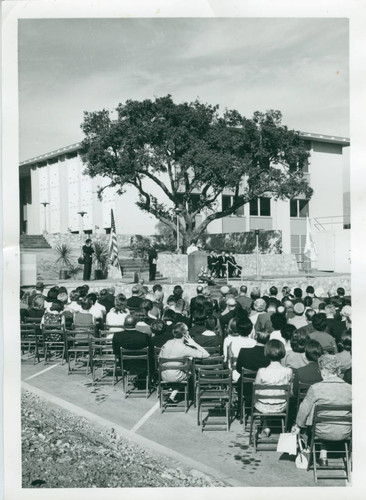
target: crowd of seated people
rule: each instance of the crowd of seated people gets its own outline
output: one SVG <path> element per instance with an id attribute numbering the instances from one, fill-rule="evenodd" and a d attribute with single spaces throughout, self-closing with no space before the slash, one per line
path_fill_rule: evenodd
<path id="1" fill-rule="evenodd" d="M 336 400 L 343 401 L 342 394 L 347 394 L 343 402 L 348 402 L 352 380 L 352 358 L 351 297 L 346 295 L 343 288 L 338 288 L 336 295 L 315 293 L 313 286 L 308 286 L 304 292 L 301 288 L 282 287 L 281 294 L 274 285 L 263 295 L 258 288 L 253 288 L 249 294 L 246 284 L 239 287 L 222 286 L 218 299 L 211 297 L 209 287 L 198 286 L 194 297 L 187 297 L 181 285 L 175 286 L 172 293 L 165 298 L 163 285 L 156 284 L 151 288 L 137 284 L 132 286 L 129 298 L 112 287 L 96 293 L 90 291 L 88 285 L 82 285 L 69 292 L 65 287 L 52 286 L 45 294 L 43 284 L 39 283 L 34 291 L 28 292 L 21 291 L 20 315 L 22 323 L 31 318 L 40 318 L 43 325 L 62 324 L 66 326 L 92 324 L 96 333 L 108 327 L 116 356 L 120 356 L 120 347 L 131 349 L 148 348 L 153 358 L 155 348 L 161 349 L 160 356 L 165 358 L 178 357 L 204 358 L 209 356 L 207 349 L 216 347 L 232 370 L 232 379 L 240 388 L 242 367 L 257 372 L 255 382 L 271 386 L 289 382 L 292 386 L 292 396 L 296 398 L 299 382 L 317 386 L 324 383 L 326 375 L 327 388 L 333 390 L 335 380 L 350 387 L 339 390 Z M 317 389 L 312 391 L 301 407 L 296 421 L 299 426 L 306 427 L 311 419 L 311 405 L 316 397 L 327 389 Z M 283 407 L 277 399 L 271 408 L 271 399 L 257 403 L 257 410 L 272 408 L 274 413 Z M 270 421 L 264 420 L 262 429 L 265 436 L 271 433 Z M 173 379 L 178 381 L 181 374 L 175 373 Z"/>

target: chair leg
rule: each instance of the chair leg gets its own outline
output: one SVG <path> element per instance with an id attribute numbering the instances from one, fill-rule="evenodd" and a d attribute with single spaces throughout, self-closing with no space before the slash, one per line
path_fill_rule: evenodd
<path id="1" fill-rule="evenodd" d="M 345 449 L 345 462 L 346 474 L 346 478 L 349 482 L 350 480 L 350 468 L 349 453 L 348 446 L 347 442 L 344 443 Z"/>

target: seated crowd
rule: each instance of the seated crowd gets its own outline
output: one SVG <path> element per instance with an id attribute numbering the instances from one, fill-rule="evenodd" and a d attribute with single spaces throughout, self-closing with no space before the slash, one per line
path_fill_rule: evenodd
<path id="1" fill-rule="evenodd" d="M 234 287 L 222 286 L 219 299 L 211 298 L 210 288 L 199 285 L 196 290 L 196 295 L 189 300 L 180 285 L 175 286 L 172 294 L 165 298 L 163 286 L 156 284 L 151 288 L 137 284 L 132 286 L 130 298 L 121 293 L 116 294 L 113 287 L 102 290 L 98 293 L 91 292 L 85 283 L 69 293 L 65 287 L 53 286 L 45 295 L 43 283 L 39 283 L 32 293 L 21 291 L 21 321 L 26 322 L 30 318 L 41 318 L 41 325 L 61 324 L 68 327 L 92 324 L 98 336 L 98 331 L 108 329 L 116 356 L 120 357 L 120 348 L 137 349 L 148 347 L 153 358 L 155 347 L 160 349 L 161 358 L 175 358 L 179 357 L 206 358 L 210 355 L 207 349 L 217 348 L 232 371 L 232 378 L 240 391 L 242 367 L 256 372 L 255 383 L 270 385 L 291 384 L 293 398 L 297 395 L 299 384 L 304 383 L 314 387 L 306 396 L 300 407 L 296 420 L 299 428 L 309 424 L 315 402 L 345 404 L 351 401 L 352 368 L 351 299 L 340 286 L 335 295 L 327 294 L 316 296 L 313 286 L 308 286 L 304 292 L 301 288 L 282 287 L 281 295 L 275 285 L 262 295 L 259 289 L 253 288 L 249 294 L 246 286 Z M 257 411 L 281 412 L 281 401 L 272 405 L 269 399 L 257 402 Z M 271 432 L 270 423 L 264 420 L 262 431 L 266 436 Z M 182 374 L 175 370 L 171 382 L 179 381 Z"/>

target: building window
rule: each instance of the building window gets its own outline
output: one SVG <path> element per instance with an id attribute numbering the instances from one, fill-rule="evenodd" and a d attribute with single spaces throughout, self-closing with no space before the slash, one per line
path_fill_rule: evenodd
<path id="1" fill-rule="evenodd" d="M 232 207 L 234 197 L 231 195 L 222 195 L 222 210 L 225 210 L 231 207 Z M 244 205 L 242 205 L 236 210 L 234 214 L 238 216 L 244 216 Z"/>
<path id="2" fill-rule="evenodd" d="M 250 215 L 253 216 L 270 216 L 271 214 L 270 202 L 270 198 L 266 197 L 259 197 L 261 198 L 257 198 L 250 201 Z"/>
<path id="3" fill-rule="evenodd" d="M 290 217 L 298 217 L 303 218 L 308 217 L 309 213 L 309 200 L 303 199 L 291 199 L 290 202 Z"/>

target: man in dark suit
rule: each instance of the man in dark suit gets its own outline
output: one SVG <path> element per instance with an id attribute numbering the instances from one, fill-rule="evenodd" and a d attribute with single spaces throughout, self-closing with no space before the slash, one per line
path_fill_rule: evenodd
<path id="1" fill-rule="evenodd" d="M 150 346 L 150 339 L 148 335 L 136 330 L 136 319 L 131 315 L 127 315 L 124 322 L 123 331 L 118 331 L 114 333 L 112 343 L 114 353 L 120 360 L 120 347 L 131 350 L 139 350 Z M 142 376 L 146 368 L 146 364 L 144 360 L 129 360 L 127 367 L 131 374 L 137 374 Z"/>
<path id="2" fill-rule="evenodd" d="M 211 251 L 207 258 L 207 264 L 208 270 L 212 273 L 215 271 L 217 262 L 217 256 L 215 252 L 213 251 Z"/>
<path id="3" fill-rule="evenodd" d="M 217 270 L 217 277 L 224 277 L 226 272 L 226 267 L 227 259 L 225 253 L 225 251 L 222 251 L 220 255 L 218 256 L 216 268 Z"/>
<path id="4" fill-rule="evenodd" d="M 149 280 L 150 282 L 155 280 L 157 263 L 158 255 L 153 242 L 150 242 L 150 247 L 148 251 L 149 274 Z"/>
<path id="5" fill-rule="evenodd" d="M 294 396 L 297 396 L 299 384 L 299 382 L 310 385 L 323 381 L 320 371 L 318 363 L 318 358 L 324 354 L 323 348 L 319 342 L 315 340 L 309 340 L 306 345 L 305 352 L 306 359 L 310 362 L 308 364 L 294 371 L 293 388 L 293 392 Z"/>
<path id="6" fill-rule="evenodd" d="M 127 300 L 127 307 L 131 310 L 136 310 L 140 307 L 143 300 L 141 296 L 140 295 L 140 286 L 135 284 L 132 288 L 132 296 L 128 299 Z"/>
<path id="7" fill-rule="evenodd" d="M 242 266 L 238 265 L 234 256 L 233 252 L 228 253 L 230 254 L 226 254 L 227 258 L 228 264 L 229 277 L 234 277 L 232 276 L 240 277 L 241 275 Z"/>
<path id="8" fill-rule="evenodd" d="M 204 289 L 202 285 L 198 285 L 196 289 L 196 293 L 197 293 L 196 297 L 193 297 L 190 302 L 190 306 L 189 313 L 190 311 L 190 316 L 193 317 L 195 311 L 196 301 L 197 297 L 199 296 L 203 297 L 203 291 Z"/>

